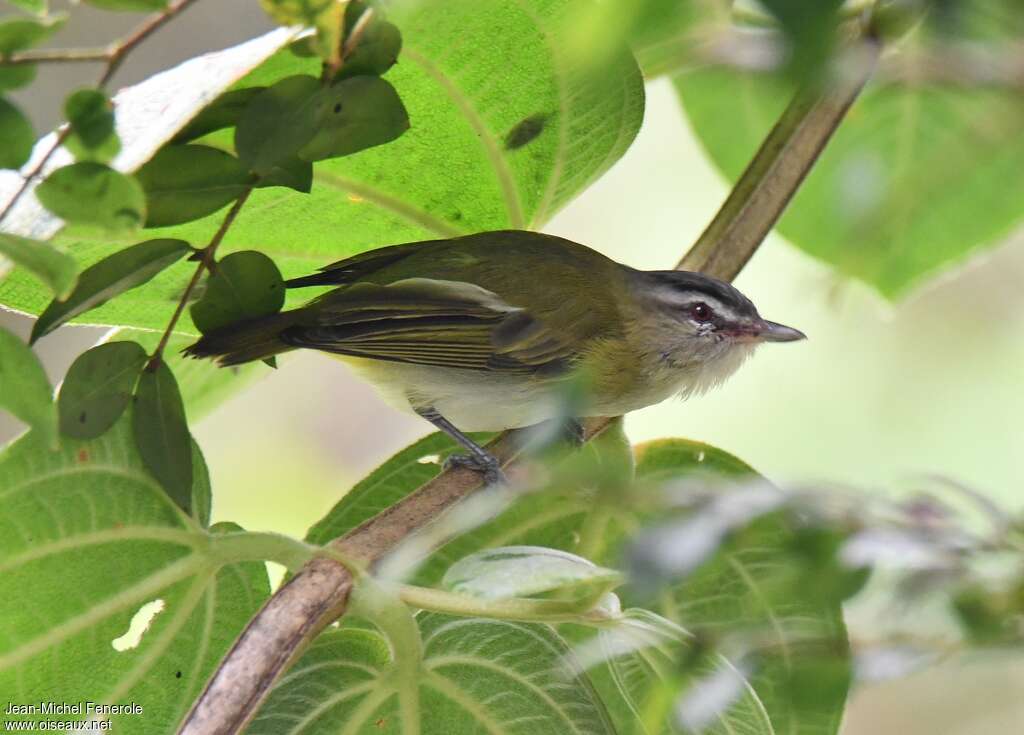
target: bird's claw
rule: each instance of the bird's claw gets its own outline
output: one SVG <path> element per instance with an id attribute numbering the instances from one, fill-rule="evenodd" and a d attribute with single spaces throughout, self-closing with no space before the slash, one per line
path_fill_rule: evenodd
<path id="1" fill-rule="evenodd" d="M 459 468 L 464 468 L 480 473 L 483 477 L 486 485 L 507 484 L 508 480 L 501 468 L 499 460 L 491 454 L 482 455 L 478 454 L 454 454 L 445 459 L 444 469 Z"/>

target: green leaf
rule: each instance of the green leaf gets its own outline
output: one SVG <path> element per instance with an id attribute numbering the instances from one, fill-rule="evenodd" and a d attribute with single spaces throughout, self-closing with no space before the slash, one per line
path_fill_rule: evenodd
<path id="1" fill-rule="evenodd" d="M 235 126 L 248 104 L 266 87 L 250 87 L 225 92 L 204 108 L 172 139 L 172 144 L 179 144 L 186 143 L 215 131 Z"/>
<path id="2" fill-rule="evenodd" d="M 348 155 L 395 140 L 409 128 L 408 115 L 396 91 L 388 82 L 374 76 L 357 76 L 340 81 L 318 91 L 312 102 L 312 117 L 315 133 L 297 152 L 302 160 L 317 161 Z"/>
<path id="3" fill-rule="evenodd" d="M 249 103 L 238 122 L 235 134 L 235 147 L 241 161 L 258 174 L 265 175 L 296 157 L 299 151 L 317 131 L 313 105 L 318 96 L 320 82 L 310 75 L 295 75 L 282 79 L 260 93 Z"/>
<path id="4" fill-rule="evenodd" d="M 800 81 L 814 80 L 826 67 L 836 39 L 836 33 L 839 20 L 838 11 L 845 0 L 819 0 L 811 5 L 799 0 L 760 0 L 762 6 L 772 14 L 780 25 L 787 39 L 787 56 L 786 65 L 789 75 Z"/>
<path id="5" fill-rule="evenodd" d="M 50 452 L 34 431 L 0 452 L 0 594 L 18 603 L 6 605 L 0 620 L 0 690 L 13 701 L 95 702 L 113 704 L 138 703 L 144 714 L 113 714 L 113 730 L 120 733 L 173 733 L 196 695 L 242 628 L 270 593 L 263 562 L 224 562 L 222 550 L 235 534 L 225 525 L 205 531 L 178 509 L 145 470 L 134 447 L 129 418 L 125 418 L 100 439 L 91 441 L 64 440 L 60 452 Z M 197 451 L 194 481 L 209 500 L 209 484 L 205 468 Z M 54 715 L 35 714 L 7 719 L 52 720 Z M 143 624 L 158 610 L 142 633 Z"/>
<path id="6" fill-rule="evenodd" d="M 484 599 L 500 599 L 516 597 L 533 597 L 555 592 L 570 592 L 575 596 L 590 594 L 597 590 L 607 590 L 622 582 L 622 574 L 615 570 L 602 568 L 579 556 L 555 549 L 531 546 L 509 546 L 481 550 L 459 560 L 447 570 L 442 580 L 442 586 L 454 592 Z"/>
<path id="7" fill-rule="evenodd" d="M 102 91 L 94 89 L 81 89 L 70 95 L 65 102 L 65 115 L 71 127 L 71 132 L 64 144 L 80 160 L 110 160 L 120 149 L 120 142 L 116 135 L 112 101 Z"/>
<path id="8" fill-rule="evenodd" d="M 805 252 L 870 285 L 890 299 L 900 298 L 927 280 L 1000 243 L 1019 226 L 1024 210 L 1024 179 L 1016 174 L 1024 164 L 1024 139 L 1018 134 L 1024 118 L 1024 98 L 1012 91 L 978 87 L 970 89 L 892 82 L 870 84 L 851 110 L 779 222 L 780 233 Z M 675 84 L 692 127 L 712 161 L 732 181 L 738 177 L 792 95 L 791 84 L 775 76 L 702 67 L 676 77 Z M 921 38 L 911 37 L 889 61 L 913 65 L 916 54 L 932 53 Z"/>
<path id="9" fill-rule="evenodd" d="M 153 369 L 145 369 L 138 381 L 133 419 L 134 434 L 139 453 L 146 467 L 177 505 L 187 513 L 192 513 L 192 484 L 193 470 L 191 440 L 185 416 L 183 402 L 174 376 L 169 367 L 162 361 Z"/>
<path id="10" fill-rule="evenodd" d="M 16 16 L 0 19 L 0 55 L 8 54 L 28 48 L 42 42 L 51 36 L 64 25 L 67 19 L 65 14 L 51 16 L 45 19 L 35 19 Z"/>
<path id="11" fill-rule="evenodd" d="M 15 65 L 5 66 L 0 65 L 0 91 L 4 91 L 16 89 L 23 87 L 31 83 L 35 79 L 37 72 L 37 68 L 35 64 L 19 64 Z"/>
<path id="12" fill-rule="evenodd" d="M 50 383 L 38 358 L 22 341 L 8 331 L 0 328 L 0 407 L 36 430 L 46 441 L 49 446 L 55 445 L 57 434 L 57 421 Z"/>
<path id="13" fill-rule="evenodd" d="M 519 735 L 610 734 L 615 732 L 604 708 L 585 675 L 578 670 L 563 640 L 548 626 L 496 620 L 462 619 L 436 614 L 422 614 L 417 617 L 425 654 L 413 688 L 403 688 L 401 679 L 395 676 L 392 650 L 387 640 L 373 629 L 348 627 L 323 633 L 277 685 L 248 728 L 253 735 L 285 735 L 351 732 L 419 733 L 423 735 Z"/>
<path id="14" fill-rule="evenodd" d="M 261 253 L 254 251 L 243 251 L 228 256 L 217 263 L 215 272 L 208 280 L 206 290 L 202 298 L 191 307 L 193 323 L 204 333 L 244 320 L 273 314 L 280 310 L 284 302 L 285 289 L 281 274 L 272 260 Z"/>
<path id="15" fill-rule="evenodd" d="M 248 187 L 251 178 L 247 169 L 233 156 L 223 151 L 203 145 L 192 145 L 164 147 L 137 172 L 136 176 L 146 195 L 146 228 L 169 226 L 195 220 L 217 211 L 240 196 Z"/>
<path id="16" fill-rule="evenodd" d="M 51 174 L 34 190 L 42 204 L 53 213 L 72 224 L 92 225 L 114 232 L 135 230 L 141 226 L 145 219 L 145 195 L 137 181 L 103 164 L 92 162 L 80 162 L 58 169 Z"/>
<path id="17" fill-rule="evenodd" d="M 260 0 L 261 5 L 266 13 L 274 20 L 283 25 L 299 25 L 314 26 L 319 16 L 335 4 L 335 0 Z"/>
<path id="18" fill-rule="evenodd" d="M 0 169 L 17 169 L 26 163 L 30 156 L 34 143 L 35 137 L 31 124 L 20 110 L 4 98 L 0 98 Z"/>
<path id="19" fill-rule="evenodd" d="M 270 372 L 258 364 L 249 364 L 230 369 L 221 368 L 211 361 L 187 358 L 181 354 L 183 349 L 195 341 L 194 337 L 188 336 L 172 335 L 167 345 L 163 358 L 176 377 L 189 422 L 194 423 L 202 418 L 228 398 Z M 129 329 L 117 329 L 108 339 L 131 340 L 140 344 L 152 355 L 162 335 L 160 332 Z"/>
<path id="20" fill-rule="evenodd" d="M 60 428 L 63 435 L 77 439 L 92 439 L 100 436 L 113 426 L 130 403 L 137 382 L 147 359 L 146 351 L 135 342 L 110 342 L 93 348 L 81 354 L 72 364 L 61 386 L 58 401 Z"/>
<path id="21" fill-rule="evenodd" d="M 66 298 L 53 300 L 34 324 L 30 341 L 34 342 L 67 322 L 125 292 L 146 283 L 158 273 L 177 261 L 192 249 L 189 244 L 181 240 L 159 239 L 140 243 L 118 252 L 86 269 L 80 275 L 73 291 Z M 0 253 L 3 247 L 0 235 Z"/>
<path id="22" fill-rule="evenodd" d="M 361 75 L 381 76 L 396 63 L 402 47 L 402 36 L 397 26 L 381 18 L 377 11 L 359 38 L 353 53 L 344 59 L 341 76 L 346 77 Z M 366 4 L 357 0 L 351 0 L 346 4 L 344 20 L 346 41 L 350 36 L 352 31 L 367 8 Z"/>
<path id="23" fill-rule="evenodd" d="M 9 3 L 26 11 L 40 15 L 45 15 L 48 10 L 48 4 L 47 0 L 8 0 Z"/>
<path id="24" fill-rule="evenodd" d="M 78 272 L 76 260 L 50 243 L 3 233 L 0 233 L 0 255 L 10 259 L 13 263 L 32 273 L 59 297 L 67 296 L 75 285 Z"/>
<path id="25" fill-rule="evenodd" d="M 162 10 L 166 8 L 168 4 L 168 0 L 82 0 L 87 4 L 102 9 L 116 11 L 142 12 Z"/>
<path id="26" fill-rule="evenodd" d="M 307 195 L 279 187 L 257 189 L 228 232 L 219 253 L 253 248 L 270 255 L 288 278 L 304 275 L 327 263 L 386 244 L 509 228 L 541 229 L 553 215 L 613 164 L 629 146 L 643 117 L 643 85 L 635 62 L 621 48 L 599 67 L 582 66 L 563 53 L 576 3 L 566 0 L 428 0 L 396 8 L 389 19 L 401 28 L 405 44 L 401 60 L 387 74 L 408 111 L 412 127 L 396 141 L 346 157 L 315 163 L 312 192 Z M 180 294 L 192 271 L 176 267 L 146 286 L 107 305 L 93 315 L 98 322 L 154 329 L 165 326 L 175 305 L 171 294 Z M 270 85 L 292 74 L 319 74 L 320 62 L 283 50 L 237 84 L 238 89 Z M 36 314 L 48 303 L 16 274 L 0 285 L 0 303 Z M 132 243 L 129 235 L 97 239 L 67 238 L 84 266 Z M 193 243 L 208 243 L 223 219 L 216 215 L 163 230 L 152 236 L 181 238 Z M 525 119 L 544 115 L 541 130 L 524 146 L 506 149 L 505 137 Z M 223 130 L 207 137 L 208 144 L 230 150 L 232 132 Z M 296 291 L 289 296 L 289 306 L 299 305 L 308 295 Z M 177 327 L 182 334 L 198 333 L 187 318 Z M 119 115 L 146 114 L 129 112 L 119 101 Z M 137 141 L 124 139 L 125 150 L 133 149 Z"/>

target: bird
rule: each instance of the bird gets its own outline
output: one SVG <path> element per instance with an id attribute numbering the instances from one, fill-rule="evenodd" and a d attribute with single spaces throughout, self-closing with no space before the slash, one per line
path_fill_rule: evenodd
<path id="1" fill-rule="evenodd" d="M 381 247 L 326 265 L 316 273 L 286 281 L 287 288 L 334 287 L 298 308 L 243 321 L 209 332 L 185 350 L 186 356 L 214 359 L 220 366 L 233 366 L 304 348 L 336 355 L 377 386 L 390 404 L 423 417 L 468 451 L 451 457 L 448 463 L 477 469 L 489 483 L 503 480 L 498 460 L 467 434 L 527 427 L 552 419 L 566 420 L 578 433 L 580 418 L 621 415 L 677 396 L 689 397 L 725 382 L 761 343 L 804 340 L 800 330 L 763 319 L 753 303 L 731 284 L 708 275 L 680 270 L 639 270 L 620 263 L 587 246 L 557 236 L 524 230 L 503 230 Z M 565 393 L 573 385 L 584 386 L 573 417 L 565 417 Z"/>

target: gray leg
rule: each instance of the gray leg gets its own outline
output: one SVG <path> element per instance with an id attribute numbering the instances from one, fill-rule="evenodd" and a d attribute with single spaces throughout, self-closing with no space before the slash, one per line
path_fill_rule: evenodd
<path id="1" fill-rule="evenodd" d="M 415 409 L 419 415 L 449 436 L 462 446 L 468 450 L 468 454 L 457 454 L 449 456 L 445 464 L 446 468 L 451 466 L 464 467 L 479 472 L 483 475 L 486 484 L 507 484 L 507 480 L 501 469 L 498 459 L 471 439 L 433 408 Z"/>

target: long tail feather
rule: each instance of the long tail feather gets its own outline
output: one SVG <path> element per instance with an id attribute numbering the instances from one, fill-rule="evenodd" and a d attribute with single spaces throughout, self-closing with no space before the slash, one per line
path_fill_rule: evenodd
<path id="1" fill-rule="evenodd" d="M 184 350 L 185 355 L 195 358 L 215 358 L 216 362 L 222 366 L 237 365 L 252 361 L 266 359 L 295 348 L 283 341 L 281 335 L 284 330 L 298 323 L 300 310 L 294 310 L 231 325 L 209 333 Z"/>

